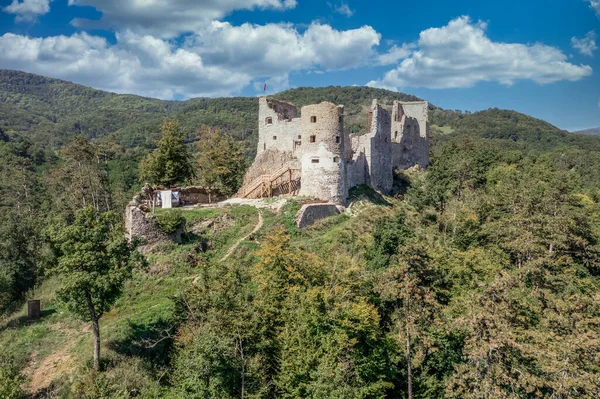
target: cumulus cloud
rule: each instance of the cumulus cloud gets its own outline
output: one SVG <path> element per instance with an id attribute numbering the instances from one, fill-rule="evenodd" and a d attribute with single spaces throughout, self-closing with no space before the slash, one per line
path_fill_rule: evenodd
<path id="1" fill-rule="evenodd" d="M 395 64 L 399 61 L 406 58 L 411 54 L 413 49 L 415 48 L 415 44 L 408 44 L 404 43 L 401 47 L 394 45 L 385 53 L 381 54 L 377 57 L 377 64 L 383 66 Z"/>
<path id="2" fill-rule="evenodd" d="M 586 0 L 590 3 L 590 7 L 594 10 L 595 10 L 597 16 L 600 17 L 600 0 Z"/>
<path id="3" fill-rule="evenodd" d="M 3 8 L 6 13 L 15 14 L 15 18 L 16 22 L 35 21 L 38 17 L 47 13 L 50 11 L 50 2 L 53 0 L 23 0 L 21 3 L 17 0 L 13 0 L 11 4 Z"/>
<path id="4" fill-rule="evenodd" d="M 589 56 L 592 56 L 594 51 L 598 48 L 595 41 L 596 35 L 594 31 L 589 31 L 584 38 L 580 38 L 572 37 L 571 40 L 573 48 L 577 50 L 582 54 Z"/>
<path id="5" fill-rule="evenodd" d="M 496 82 L 509 86 L 518 80 L 528 79 L 543 84 L 564 80 L 575 81 L 592 74 L 592 67 L 569 63 L 566 55 L 557 48 L 541 44 L 525 45 L 526 44 L 494 42 L 487 37 L 485 33 L 487 26 L 484 22 L 472 23 L 469 17 L 464 16 L 451 21 L 447 26 L 439 28 L 430 28 L 420 33 L 417 49 L 396 68 L 386 73 L 382 80 L 369 82 L 373 85 L 399 87 L 458 88 L 470 87 L 481 81 Z"/>
<path id="6" fill-rule="evenodd" d="M 238 92 L 258 79 L 271 81 L 269 88 L 289 88 L 288 72 L 315 69 L 335 70 L 355 67 L 366 63 L 374 53 L 373 48 L 379 44 L 380 36 L 371 26 L 341 32 L 326 25 L 312 24 L 302 34 L 290 25 L 271 24 L 263 26 L 247 24 L 239 26 L 214 21 L 195 35 L 188 36 L 183 44 L 128 30 L 116 34 L 117 43 L 112 45 L 103 38 L 83 33 L 66 36 L 35 38 L 8 33 L 0 37 L 0 53 L 8 55 L 0 59 L 0 68 L 16 69 L 70 80 L 86 85 L 116 92 L 124 92 L 163 98 L 228 95 Z"/>
<path id="7" fill-rule="evenodd" d="M 74 81 L 78 83 L 116 92 L 124 92 L 163 98 L 172 98 L 177 95 L 189 96 L 212 95 L 224 95 L 239 89 L 249 81 L 250 77 L 242 73 L 203 64 L 201 56 L 185 50 L 173 48 L 169 43 L 150 36 L 141 36 L 128 32 L 117 35 L 118 45 L 111 46 L 105 39 L 83 33 L 70 36 L 61 36 L 42 38 L 32 38 L 8 33 L 0 37 L 0 52 L 6 55 L 0 62 L 2 68 L 17 69 Z"/>
<path id="8" fill-rule="evenodd" d="M 73 19 L 72 24 L 77 27 L 85 29 L 94 28 L 115 28 L 119 30 L 125 29 L 162 38 L 171 38 L 183 33 L 194 32 L 208 25 L 215 20 L 219 20 L 236 10 L 266 9 L 283 10 L 294 8 L 297 4 L 296 0 L 171 0 L 167 1 L 163 0 L 124 1 L 120 0 L 69 0 L 68 5 L 91 6 L 102 12 L 102 17 L 99 21 L 86 19 Z"/>

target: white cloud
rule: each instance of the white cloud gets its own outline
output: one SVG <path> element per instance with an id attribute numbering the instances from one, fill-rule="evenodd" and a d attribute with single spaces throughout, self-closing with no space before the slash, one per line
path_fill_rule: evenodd
<path id="1" fill-rule="evenodd" d="M 182 33 L 194 32 L 208 25 L 213 21 L 221 19 L 235 10 L 268 9 L 283 10 L 294 8 L 297 0 L 168 0 L 69 0 L 69 5 L 92 6 L 102 13 L 102 17 L 99 21 L 84 19 L 73 19 L 72 24 L 77 27 L 85 29 L 90 28 L 115 28 L 119 30 L 127 29 L 138 33 L 149 34 L 157 37 L 166 38 L 176 37 Z"/>
<path id="2" fill-rule="evenodd" d="M 572 37 L 571 40 L 573 48 L 577 49 L 580 53 L 588 56 L 592 56 L 594 51 L 598 48 L 595 41 L 596 35 L 594 31 L 589 31 L 584 38 L 580 38 Z"/>
<path id="3" fill-rule="evenodd" d="M 597 16 L 600 17 L 600 0 L 586 0 L 590 3 L 590 7 L 595 10 Z"/>
<path id="4" fill-rule="evenodd" d="M 16 69 L 69 80 L 102 89 L 118 92 L 124 92 L 163 98 L 172 98 L 176 96 L 224 95 L 240 89 L 249 82 L 250 76 L 237 72 L 203 64 L 201 57 L 191 52 L 181 49 L 175 49 L 167 42 L 148 36 L 139 36 L 129 32 L 117 35 L 118 44 L 112 47 L 105 39 L 84 33 L 71 36 L 60 36 L 43 38 L 32 38 L 8 33 L 0 37 L 0 53 L 7 54 L 0 61 L 1 68 Z"/>
<path id="5" fill-rule="evenodd" d="M 11 4 L 3 8 L 6 13 L 15 14 L 15 18 L 16 22 L 27 21 L 35 21 L 38 17 L 47 13 L 50 11 L 50 2 L 53 0 L 24 0 L 20 3 L 19 0 L 13 0 Z"/>
<path id="6" fill-rule="evenodd" d="M 365 64 L 374 53 L 373 48 L 379 44 L 380 36 L 371 26 L 339 32 L 327 25 L 312 24 L 301 34 L 291 25 L 269 24 L 261 27 L 249 24 L 234 26 L 228 23 L 214 21 L 197 34 L 187 37 L 183 44 L 127 30 L 116 34 L 117 43 L 112 45 L 103 38 L 84 33 L 65 36 L 34 38 L 8 33 L 0 37 L 0 53 L 7 55 L 0 59 L 0 68 L 16 69 L 69 80 L 101 89 L 163 98 L 228 95 L 236 93 L 254 82 L 268 80 L 270 89 L 284 89 L 289 87 L 289 72 L 316 69 L 334 70 L 351 68 Z"/>
<path id="7" fill-rule="evenodd" d="M 567 62 L 568 57 L 557 48 L 541 44 L 525 45 L 527 44 L 494 42 L 484 34 L 487 26 L 484 22 L 472 23 L 468 17 L 464 16 L 451 21 L 447 26 L 439 28 L 431 28 L 421 32 L 417 49 L 395 69 L 388 72 L 381 81 L 368 82 L 372 85 L 400 87 L 455 88 L 470 87 L 481 81 L 498 82 L 509 86 L 517 80 L 530 80 L 542 84 L 564 80 L 575 81 L 592 74 L 592 67 L 584 65 L 577 65 Z"/>
<path id="8" fill-rule="evenodd" d="M 286 74 L 290 71 L 321 67 L 327 70 L 336 70 L 353 68 L 367 63 L 374 53 L 373 47 L 379 44 L 380 36 L 373 28 L 367 26 L 353 30 L 339 31 L 332 28 L 328 25 L 311 24 L 302 35 L 293 26 L 282 24 L 271 24 L 259 26 L 246 23 L 240 26 L 233 26 L 229 23 L 213 21 L 212 25 L 193 36 L 189 37 L 185 47 L 201 55 L 207 63 L 245 71 L 253 75 L 272 76 Z"/>
<path id="9" fill-rule="evenodd" d="M 407 58 L 411 54 L 413 49 L 415 48 L 415 44 L 408 44 L 404 43 L 401 47 L 394 45 L 385 53 L 379 55 L 377 61 L 377 65 L 385 66 L 395 64 L 400 60 Z"/>
<path id="10" fill-rule="evenodd" d="M 345 16 L 349 18 L 350 17 L 354 15 L 354 11 L 350 8 L 348 4 L 342 0 L 339 4 L 335 4 L 331 2 L 328 2 L 329 7 L 333 9 L 333 11 L 337 13 Z"/>

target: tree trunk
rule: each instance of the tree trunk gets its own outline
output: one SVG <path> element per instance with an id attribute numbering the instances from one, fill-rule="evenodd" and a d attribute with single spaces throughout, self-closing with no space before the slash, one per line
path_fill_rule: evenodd
<path id="1" fill-rule="evenodd" d="M 410 333 L 407 325 L 406 329 L 406 333 L 407 341 L 406 339 L 407 357 L 407 372 L 408 394 L 408 399 L 413 399 L 412 386 L 412 375 L 411 356 L 411 352 Z"/>
<path id="2" fill-rule="evenodd" d="M 100 371 L 100 336 L 99 319 L 97 315 L 92 301 L 91 294 L 87 293 L 86 298 L 92 324 L 94 336 L 93 367 L 94 371 Z"/>

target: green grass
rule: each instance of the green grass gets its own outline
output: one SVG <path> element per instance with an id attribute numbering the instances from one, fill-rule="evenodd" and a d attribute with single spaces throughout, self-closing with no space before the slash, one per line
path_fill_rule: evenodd
<path id="1" fill-rule="evenodd" d="M 438 132 L 443 135 L 447 135 L 451 134 L 455 132 L 455 130 L 452 126 L 448 125 L 442 126 L 432 125 L 431 128 L 433 130 L 436 132 Z"/>

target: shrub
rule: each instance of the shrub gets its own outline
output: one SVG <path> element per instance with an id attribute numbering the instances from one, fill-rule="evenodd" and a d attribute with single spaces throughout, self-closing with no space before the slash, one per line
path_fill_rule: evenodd
<path id="1" fill-rule="evenodd" d="M 158 225 L 163 232 L 167 234 L 171 234 L 176 232 L 179 228 L 185 226 L 186 220 L 179 209 L 163 213 L 157 216 L 155 220 Z"/>

